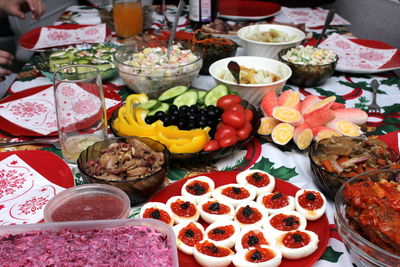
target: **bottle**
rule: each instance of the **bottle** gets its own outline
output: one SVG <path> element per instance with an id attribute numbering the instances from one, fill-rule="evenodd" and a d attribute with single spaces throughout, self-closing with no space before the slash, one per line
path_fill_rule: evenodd
<path id="1" fill-rule="evenodd" d="M 190 24 L 193 29 L 200 29 L 203 24 L 207 24 L 211 22 L 216 18 L 217 10 L 217 0 L 189 0 L 189 14 Z"/>

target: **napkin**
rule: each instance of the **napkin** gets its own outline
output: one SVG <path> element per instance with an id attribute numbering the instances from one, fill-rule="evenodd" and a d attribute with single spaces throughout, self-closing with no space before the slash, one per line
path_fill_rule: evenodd
<path id="1" fill-rule="evenodd" d="M 399 154 L 400 152 L 400 131 L 396 131 L 377 137 L 383 141 L 392 149 L 397 153 Z"/>
<path id="2" fill-rule="evenodd" d="M 397 49 L 381 49 L 371 48 L 359 45 L 344 37 L 338 34 L 334 33 L 319 45 L 319 47 L 329 49 L 335 52 L 339 57 L 337 67 L 341 69 L 377 69 L 389 61 L 393 56 L 396 53 Z"/>
<path id="3" fill-rule="evenodd" d="M 23 98 L 0 104 L 0 116 L 19 126 L 36 132 L 45 135 L 57 131 L 57 123 L 54 100 L 54 91 L 52 85 L 50 87 L 32 95 Z M 77 114 L 74 120 L 82 120 L 91 116 L 98 111 L 91 108 L 94 102 L 99 99 L 77 85 L 73 84 L 63 90 L 64 96 L 66 100 L 63 108 L 73 110 L 75 114 Z M 119 101 L 111 99 L 105 98 L 105 103 L 107 108 L 110 108 L 119 104 Z M 69 99 L 78 99 L 80 100 L 79 104 L 74 105 L 67 100 Z M 69 119 L 73 124 L 73 120 Z"/>
<path id="4" fill-rule="evenodd" d="M 22 224 L 31 223 L 36 223 L 42 220 L 44 207 L 51 198 L 58 193 L 65 189 L 52 183 L 37 172 L 20 158 L 16 155 L 11 155 L 0 162 L 0 225 Z"/>
<path id="5" fill-rule="evenodd" d="M 298 24 L 305 23 L 307 27 L 311 28 L 314 27 L 319 27 L 324 25 L 325 19 L 329 11 L 325 9 L 321 8 L 292 8 L 282 7 L 282 10 L 285 14 L 294 24 Z M 351 23 L 346 20 L 337 14 L 336 13 L 334 18 L 330 25 L 348 25 Z"/>
<path id="6" fill-rule="evenodd" d="M 57 46 L 62 46 L 71 44 L 86 43 L 103 43 L 106 39 L 106 24 L 99 24 L 75 29 L 60 29 L 56 28 L 42 27 L 40 33 L 39 37 L 33 49 L 39 49 Z"/>

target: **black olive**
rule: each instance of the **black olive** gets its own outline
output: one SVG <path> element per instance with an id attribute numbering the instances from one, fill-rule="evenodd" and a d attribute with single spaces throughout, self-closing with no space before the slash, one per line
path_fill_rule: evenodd
<path id="1" fill-rule="evenodd" d="M 220 116 L 221 114 L 222 116 L 223 110 L 223 109 L 219 107 L 216 107 L 216 114 Z"/>
<path id="2" fill-rule="evenodd" d="M 178 117 L 175 115 L 170 114 L 169 117 L 171 120 L 172 121 L 175 123 L 177 121 Z"/>
<path id="3" fill-rule="evenodd" d="M 189 108 L 189 112 L 193 114 L 198 112 L 199 110 L 198 106 L 196 105 L 191 105 Z"/>
<path id="4" fill-rule="evenodd" d="M 155 210 L 154 211 L 150 213 L 150 217 L 156 219 L 160 219 L 160 215 L 161 215 L 159 210 L 157 209 Z"/>
<path id="5" fill-rule="evenodd" d="M 176 124 L 177 126 L 180 130 L 184 130 L 186 127 L 186 122 L 185 120 L 181 120 L 179 119 Z"/>
<path id="6" fill-rule="evenodd" d="M 217 114 L 214 110 L 211 110 L 207 111 L 207 118 L 211 119 L 215 119 L 217 118 Z"/>
<path id="7" fill-rule="evenodd" d="M 252 261 L 260 261 L 263 257 L 261 253 L 257 250 L 255 250 L 252 255 L 251 258 Z"/>
<path id="8" fill-rule="evenodd" d="M 254 215 L 254 212 L 252 208 L 248 205 L 247 206 L 243 208 L 242 213 L 243 216 L 247 218 L 249 218 L 253 213 Z"/>
<path id="9" fill-rule="evenodd" d="M 303 241 L 303 237 L 299 234 L 293 234 L 293 236 L 292 236 L 294 241 L 298 243 Z"/>
<path id="10" fill-rule="evenodd" d="M 186 113 L 189 109 L 189 106 L 185 105 L 182 105 L 179 109 L 181 111 L 185 111 Z"/>
<path id="11" fill-rule="evenodd" d="M 190 129 L 194 129 L 198 128 L 198 123 L 194 120 L 189 120 L 187 123 L 187 128 Z"/>
<path id="12" fill-rule="evenodd" d="M 292 226 L 294 224 L 299 224 L 299 221 L 295 219 L 297 218 L 293 216 L 288 216 L 290 217 L 285 217 L 282 221 L 284 222 L 285 226 Z"/>
<path id="13" fill-rule="evenodd" d="M 313 193 L 309 192 L 306 196 L 307 200 L 311 201 L 315 201 L 316 199 L 316 197 Z"/>
<path id="14" fill-rule="evenodd" d="M 174 111 L 170 111 L 169 114 L 171 115 L 178 116 L 179 114 L 179 110 L 172 110 Z"/>
<path id="15" fill-rule="evenodd" d="M 248 244 L 250 246 L 254 246 L 258 244 L 259 242 L 259 241 L 258 237 L 251 235 L 250 237 L 249 235 Z"/>
<path id="16" fill-rule="evenodd" d="M 199 112 L 200 115 L 206 115 L 207 114 L 207 110 L 205 109 L 200 109 Z"/>
<path id="17" fill-rule="evenodd" d="M 188 237 L 194 237 L 195 235 L 195 234 L 192 230 L 188 229 L 186 229 L 185 232 L 185 236 Z"/>
<path id="18" fill-rule="evenodd" d="M 157 111 L 154 116 L 155 118 L 160 119 L 165 117 L 165 113 L 162 111 Z"/>
<path id="19" fill-rule="evenodd" d="M 217 202 L 215 202 L 211 204 L 208 209 L 214 211 L 215 211 L 220 209 L 220 204 Z"/>
<path id="20" fill-rule="evenodd" d="M 175 121 L 170 118 L 172 117 L 168 116 L 167 116 L 163 122 L 164 122 L 164 126 L 166 126 L 175 125 Z"/>
<path id="21" fill-rule="evenodd" d="M 200 184 L 196 182 L 193 186 L 188 186 L 188 189 L 193 190 L 194 190 L 195 195 L 202 195 L 204 194 L 206 190 L 205 187 L 201 186 Z"/>
<path id="22" fill-rule="evenodd" d="M 169 111 L 169 112 L 176 111 L 178 111 L 178 107 L 176 105 L 172 104 L 171 106 L 170 104 Z"/>
<path id="23" fill-rule="evenodd" d="M 188 117 L 187 116 L 187 112 L 182 110 L 179 110 L 178 116 L 184 118 Z"/>
<path id="24" fill-rule="evenodd" d="M 210 106 L 207 106 L 206 110 L 207 108 L 207 112 L 211 111 L 216 112 L 216 106 L 212 105 L 208 105 Z"/>
<path id="25" fill-rule="evenodd" d="M 278 192 L 280 193 L 275 194 L 272 196 L 272 200 L 275 200 L 280 198 L 283 197 L 282 193 Z"/>
<path id="26" fill-rule="evenodd" d="M 225 231 L 219 228 L 215 228 L 215 230 L 214 228 L 212 232 L 214 233 L 212 234 L 224 234 L 225 232 Z"/>
<path id="27" fill-rule="evenodd" d="M 260 182 L 261 181 L 263 177 L 257 172 L 252 174 L 252 178 L 257 182 Z"/>
<path id="28" fill-rule="evenodd" d="M 211 120 L 207 120 L 207 126 L 214 127 L 215 127 L 217 123 L 215 120 L 209 119 Z"/>
<path id="29" fill-rule="evenodd" d="M 206 121 L 208 120 L 206 115 L 200 115 L 199 120 Z"/>
<path id="30" fill-rule="evenodd" d="M 207 126 L 207 122 L 203 120 L 201 120 L 198 122 L 198 126 L 201 128 L 203 128 Z"/>
<path id="31" fill-rule="evenodd" d="M 198 116 L 193 114 L 190 114 L 187 116 L 189 120 L 197 120 Z"/>
<path id="32" fill-rule="evenodd" d="M 155 120 L 153 119 L 156 119 L 152 116 L 149 116 L 145 118 L 145 122 L 148 124 L 152 124 Z"/>

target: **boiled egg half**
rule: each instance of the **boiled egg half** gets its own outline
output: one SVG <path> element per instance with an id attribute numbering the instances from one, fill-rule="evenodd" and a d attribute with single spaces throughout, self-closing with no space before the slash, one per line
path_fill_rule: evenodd
<path id="1" fill-rule="evenodd" d="M 260 204 L 253 201 L 244 201 L 244 202 L 237 206 L 236 210 L 235 211 L 235 215 L 234 220 L 238 222 L 242 228 L 249 226 L 259 226 L 261 227 L 263 221 L 267 218 L 268 214 L 267 210 Z"/>
<path id="2" fill-rule="evenodd" d="M 199 217 L 199 212 L 197 208 L 196 203 L 188 198 L 180 196 L 174 196 L 169 199 L 166 204 L 169 209 L 170 209 L 173 215 L 176 224 L 181 223 L 187 221 L 197 221 Z"/>
<path id="3" fill-rule="evenodd" d="M 232 205 L 232 206 L 236 207 L 241 203 L 245 201 L 249 201 L 254 200 L 256 195 L 256 191 L 255 188 L 249 187 L 244 185 L 236 184 L 226 184 L 228 185 L 221 186 L 215 189 L 213 193 L 212 194 L 213 198 L 218 199 L 216 200 L 221 200 Z"/>
<path id="4" fill-rule="evenodd" d="M 235 247 L 236 252 L 253 247 L 262 245 L 275 246 L 275 237 L 267 233 L 268 232 L 263 229 L 259 227 L 249 226 L 242 229 L 242 230 L 236 242 Z"/>
<path id="5" fill-rule="evenodd" d="M 280 249 L 284 258 L 293 260 L 302 258 L 308 256 L 314 252 L 318 248 L 318 244 L 319 240 L 317 235 L 314 232 L 306 230 L 294 230 L 296 231 L 291 231 L 283 234 L 277 238 L 277 245 Z"/>
<path id="6" fill-rule="evenodd" d="M 240 234 L 240 227 L 238 223 L 234 221 L 228 220 L 220 220 L 222 221 L 217 221 L 211 224 L 206 228 L 205 233 L 206 238 L 213 241 L 214 244 L 219 245 L 225 247 L 231 248 L 234 246 L 237 239 Z"/>
<path id="7" fill-rule="evenodd" d="M 199 211 L 201 218 L 206 222 L 210 224 L 221 220 L 232 220 L 234 216 L 235 209 L 232 205 L 222 200 L 217 200 L 212 198 L 210 199 L 206 199 L 200 202 L 197 207 Z"/>
<path id="8" fill-rule="evenodd" d="M 288 196 L 280 192 L 277 192 L 273 193 L 264 193 L 258 196 L 257 201 L 257 202 L 261 204 L 267 209 L 270 214 L 274 213 L 278 213 L 287 210 L 294 210 L 295 208 L 295 204 L 294 197 L 290 196 Z"/>
<path id="9" fill-rule="evenodd" d="M 210 198 L 211 194 L 215 187 L 215 184 L 213 180 L 206 176 L 200 176 L 190 179 L 188 179 L 184 184 L 181 189 L 181 195 L 190 199 L 196 202 L 197 203 L 206 198 Z"/>
<path id="10" fill-rule="evenodd" d="M 297 211 L 305 216 L 307 220 L 313 221 L 317 220 L 323 216 L 325 212 L 326 208 L 326 199 L 324 195 L 320 192 L 316 190 L 311 190 L 303 189 L 296 192 L 295 199 L 295 207 Z"/>
<path id="11" fill-rule="evenodd" d="M 249 187 L 253 187 L 256 191 L 256 195 L 258 196 L 261 194 L 266 193 L 270 193 L 274 190 L 275 186 L 275 178 L 267 173 L 263 171 L 259 170 L 245 170 L 247 171 L 240 172 L 236 177 L 236 179 L 237 183 L 249 186 Z"/>
<path id="12" fill-rule="evenodd" d="M 163 203 L 159 202 L 149 202 L 145 204 L 144 204 L 140 211 L 139 217 L 142 218 L 150 218 L 160 220 L 172 226 L 174 225 L 174 218 L 172 213 L 168 207 Z"/>
<path id="13" fill-rule="evenodd" d="M 307 225 L 307 221 L 305 217 L 301 214 L 295 211 L 288 211 L 290 210 L 270 215 L 266 221 L 263 225 L 263 228 L 269 233 L 276 236 L 280 235 L 283 233 L 294 230 L 304 230 Z"/>
<path id="14" fill-rule="evenodd" d="M 202 225 L 196 222 L 188 221 L 187 221 L 174 226 L 173 230 L 175 234 L 177 242 L 177 246 L 179 250 L 180 250 L 184 253 L 189 255 L 193 255 L 194 251 L 194 248 L 195 244 L 203 240 L 204 238 L 204 229 Z"/>
<path id="15" fill-rule="evenodd" d="M 230 249 L 226 247 L 216 245 L 215 243 L 209 240 L 205 240 L 200 242 L 195 245 L 194 252 L 194 258 L 200 265 L 210 267 L 217 267 L 228 266 L 232 261 L 233 255 L 234 257 L 234 252 Z"/>
<path id="16" fill-rule="evenodd" d="M 282 258 L 282 254 L 280 250 L 276 247 L 269 246 L 265 245 L 260 246 L 242 250 L 238 251 L 233 258 L 233 264 L 237 267 L 275 267 L 280 265 Z"/>

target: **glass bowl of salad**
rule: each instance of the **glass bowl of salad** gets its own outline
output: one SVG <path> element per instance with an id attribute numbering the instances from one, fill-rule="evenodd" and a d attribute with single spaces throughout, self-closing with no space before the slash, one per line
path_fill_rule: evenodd
<path id="1" fill-rule="evenodd" d="M 191 45 L 187 42 L 175 42 L 172 47 L 169 59 L 167 58 L 168 41 L 151 41 L 121 46 L 114 54 L 115 64 L 121 78 L 128 87 L 134 92 L 145 93 L 151 97 L 157 97 L 165 90 L 178 84 L 180 85 L 189 86 L 198 75 L 203 63 L 203 55 L 202 50 Z"/>
<path id="2" fill-rule="evenodd" d="M 305 87 L 310 87 L 319 85 L 324 83 L 327 79 L 331 77 L 335 70 L 339 58 L 335 53 L 330 50 L 316 47 L 299 45 L 295 47 L 282 50 L 278 55 L 279 59 L 290 67 L 292 71 L 292 75 L 288 81 L 289 84 Z"/>

